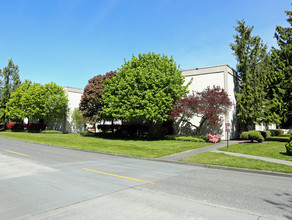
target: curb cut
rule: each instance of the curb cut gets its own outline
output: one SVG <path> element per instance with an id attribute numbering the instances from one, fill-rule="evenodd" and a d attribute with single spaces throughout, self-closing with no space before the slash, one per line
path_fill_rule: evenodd
<path id="1" fill-rule="evenodd" d="M 272 176 L 281 177 L 292 178 L 292 174 L 270 171 L 260 170 L 256 170 L 244 168 L 232 167 L 213 165 L 207 164 L 203 164 L 187 162 L 182 161 L 170 160 L 155 158 L 151 158 L 135 156 L 127 155 L 112 153 L 96 151 L 74 148 L 59 146 L 54 145 L 44 144 L 33 142 L 31 142 L 20 140 L 10 138 L 0 137 L 1 138 L 18 141 L 32 144 L 36 144 L 46 146 L 59 148 L 64 149 L 69 149 L 79 151 L 87 152 L 91 153 L 102 154 L 110 156 L 116 156 L 128 158 L 138 159 L 143 160 L 154 161 L 159 162 L 176 164 L 194 166 L 204 168 L 221 169 L 219 170 L 235 171 L 239 172 L 255 174 L 268 175 Z"/>

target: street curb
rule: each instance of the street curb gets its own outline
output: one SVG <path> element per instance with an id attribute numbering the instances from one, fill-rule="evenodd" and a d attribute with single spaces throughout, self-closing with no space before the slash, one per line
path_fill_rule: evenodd
<path id="1" fill-rule="evenodd" d="M 14 140 L 27 143 L 34 144 L 42 145 L 46 146 L 59 148 L 64 149 L 69 149 L 86 152 L 92 153 L 101 154 L 112 156 L 116 156 L 143 160 L 154 161 L 159 162 L 176 164 L 194 166 L 204 168 L 208 168 L 224 170 L 241 172 L 246 173 L 257 174 L 274 176 L 292 178 L 292 174 L 277 172 L 261 170 L 256 170 L 244 168 L 231 167 L 205 164 L 194 163 L 181 161 L 170 160 L 155 158 L 151 158 L 135 156 L 119 154 L 104 152 L 87 150 L 83 149 L 74 148 L 59 146 L 54 145 L 44 144 L 33 142 L 31 142 L 20 140 L 10 138 L 6 138 L 4 139 Z M 0 137 L 0 138 L 4 138 L 5 137 Z"/>

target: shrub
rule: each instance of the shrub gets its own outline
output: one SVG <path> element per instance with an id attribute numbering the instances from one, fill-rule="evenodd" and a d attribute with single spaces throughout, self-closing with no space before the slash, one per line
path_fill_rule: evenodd
<path id="1" fill-rule="evenodd" d="M 165 139 L 170 140 L 188 141 L 193 142 L 206 142 L 205 139 L 198 137 L 189 136 L 175 135 L 167 135 L 166 134 Z"/>
<path id="2" fill-rule="evenodd" d="M 241 136 L 243 140 L 248 140 L 249 139 L 248 136 L 248 132 L 242 132 Z"/>
<path id="3" fill-rule="evenodd" d="M 281 132 L 279 130 L 281 129 L 277 130 L 267 130 L 271 132 L 271 136 L 279 136 Z"/>
<path id="4" fill-rule="evenodd" d="M 81 131 L 80 134 L 81 136 L 88 137 L 92 137 L 96 136 L 96 134 L 91 132 L 85 131 Z"/>
<path id="5" fill-rule="evenodd" d="M 263 136 L 265 140 L 270 137 L 271 137 L 271 132 L 269 131 L 260 131 L 261 135 Z"/>
<path id="6" fill-rule="evenodd" d="M 34 124 L 36 123 L 32 123 L 25 125 L 25 126 L 29 132 L 39 132 L 46 129 L 46 124 L 42 123 Z"/>
<path id="7" fill-rule="evenodd" d="M 264 141 L 264 137 L 262 136 L 260 131 L 252 130 L 248 132 L 248 139 L 251 140 L 252 143 L 255 139 L 257 142 L 261 142 Z"/>
<path id="8" fill-rule="evenodd" d="M 287 154 L 290 155 L 292 155 L 292 134 L 291 132 L 290 137 L 288 141 L 285 145 Z"/>
<path id="9" fill-rule="evenodd" d="M 201 139 L 205 140 L 205 142 L 208 142 L 208 138 L 204 136 L 197 136 L 195 137 Z M 220 138 L 220 140 L 219 143 L 221 140 Z"/>
<path id="10" fill-rule="evenodd" d="M 265 140 L 263 136 L 262 136 L 260 131 L 252 130 L 251 131 L 245 132 L 242 133 L 242 139 L 249 140 L 252 142 L 255 140 L 260 143 L 264 141 Z"/>
<path id="11" fill-rule="evenodd" d="M 14 125 L 18 123 L 15 122 L 12 122 L 8 124 L 7 123 L 6 128 L 7 130 L 11 130 Z"/>
<path id="12" fill-rule="evenodd" d="M 279 135 L 285 134 L 283 133 L 285 132 L 281 129 L 277 129 L 278 133 L 279 131 Z"/>
<path id="13" fill-rule="evenodd" d="M 217 143 L 221 141 L 220 136 L 219 134 L 216 135 L 212 135 L 211 133 L 208 133 L 207 136 L 208 140 L 209 138 L 208 142 Z"/>
<path id="14" fill-rule="evenodd" d="M 23 131 L 24 130 L 24 126 L 25 125 L 14 122 L 12 122 L 8 124 L 7 123 L 6 127 L 8 130 L 15 131 Z"/>

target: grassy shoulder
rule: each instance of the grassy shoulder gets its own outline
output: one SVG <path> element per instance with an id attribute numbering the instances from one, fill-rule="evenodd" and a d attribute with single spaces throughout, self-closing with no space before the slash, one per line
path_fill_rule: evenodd
<path id="1" fill-rule="evenodd" d="M 171 140 L 132 140 L 114 139 L 110 139 L 94 137 L 85 137 L 78 134 L 55 134 L 19 132 L 0 132 L 0 137 L 9 138 L 31 142 L 74 148 L 95 151 L 112 153 L 135 156 L 154 158 L 156 158 L 176 153 L 198 148 L 210 145 L 210 143 L 204 142 L 190 142 Z"/>
<path id="2" fill-rule="evenodd" d="M 292 161 L 292 156 L 286 154 L 285 142 L 269 141 L 268 142 L 260 143 L 242 143 L 238 144 L 230 145 L 228 151 L 231 152 L 246 154 L 258 156 L 266 157 L 284 160 L 291 161 Z M 217 149 L 223 151 L 227 151 L 227 147 L 222 147 L 224 148 Z"/>
<path id="3" fill-rule="evenodd" d="M 268 162 L 260 160 L 247 158 L 228 155 L 227 155 L 223 153 L 216 153 L 209 152 L 205 153 L 202 153 L 198 155 L 191 157 L 186 158 L 181 161 L 196 163 L 214 165 L 243 168 L 271 171 L 277 172 L 292 173 L 292 167 L 284 165 L 273 163 Z"/>

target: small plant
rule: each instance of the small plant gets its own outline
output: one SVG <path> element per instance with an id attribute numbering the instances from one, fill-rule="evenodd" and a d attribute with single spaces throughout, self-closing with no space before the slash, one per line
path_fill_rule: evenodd
<path id="1" fill-rule="evenodd" d="M 245 132 L 243 132 L 242 135 L 241 133 L 242 139 L 246 140 L 250 140 L 252 143 L 254 140 L 260 143 L 264 141 L 265 140 L 263 136 L 262 136 L 260 131 L 252 130 L 251 131 Z"/>
<path id="2" fill-rule="evenodd" d="M 290 155 L 292 155 L 292 133 L 291 133 L 288 141 L 285 145 L 287 154 Z"/>
<path id="3" fill-rule="evenodd" d="M 270 137 L 271 137 L 271 132 L 269 131 L 260 131 L 261 135 L 263 136 L 265 140 Z"/>
<path id="4" fill-rule="evenodd" d="M 215 135 L 214 135 L 210 133 L 208 133 L 207 136 L 208 140 L 209 138 L 208 142 L 215 143 L 221 142 L 220 141 L 220 135 L 219 134 Z"/>

